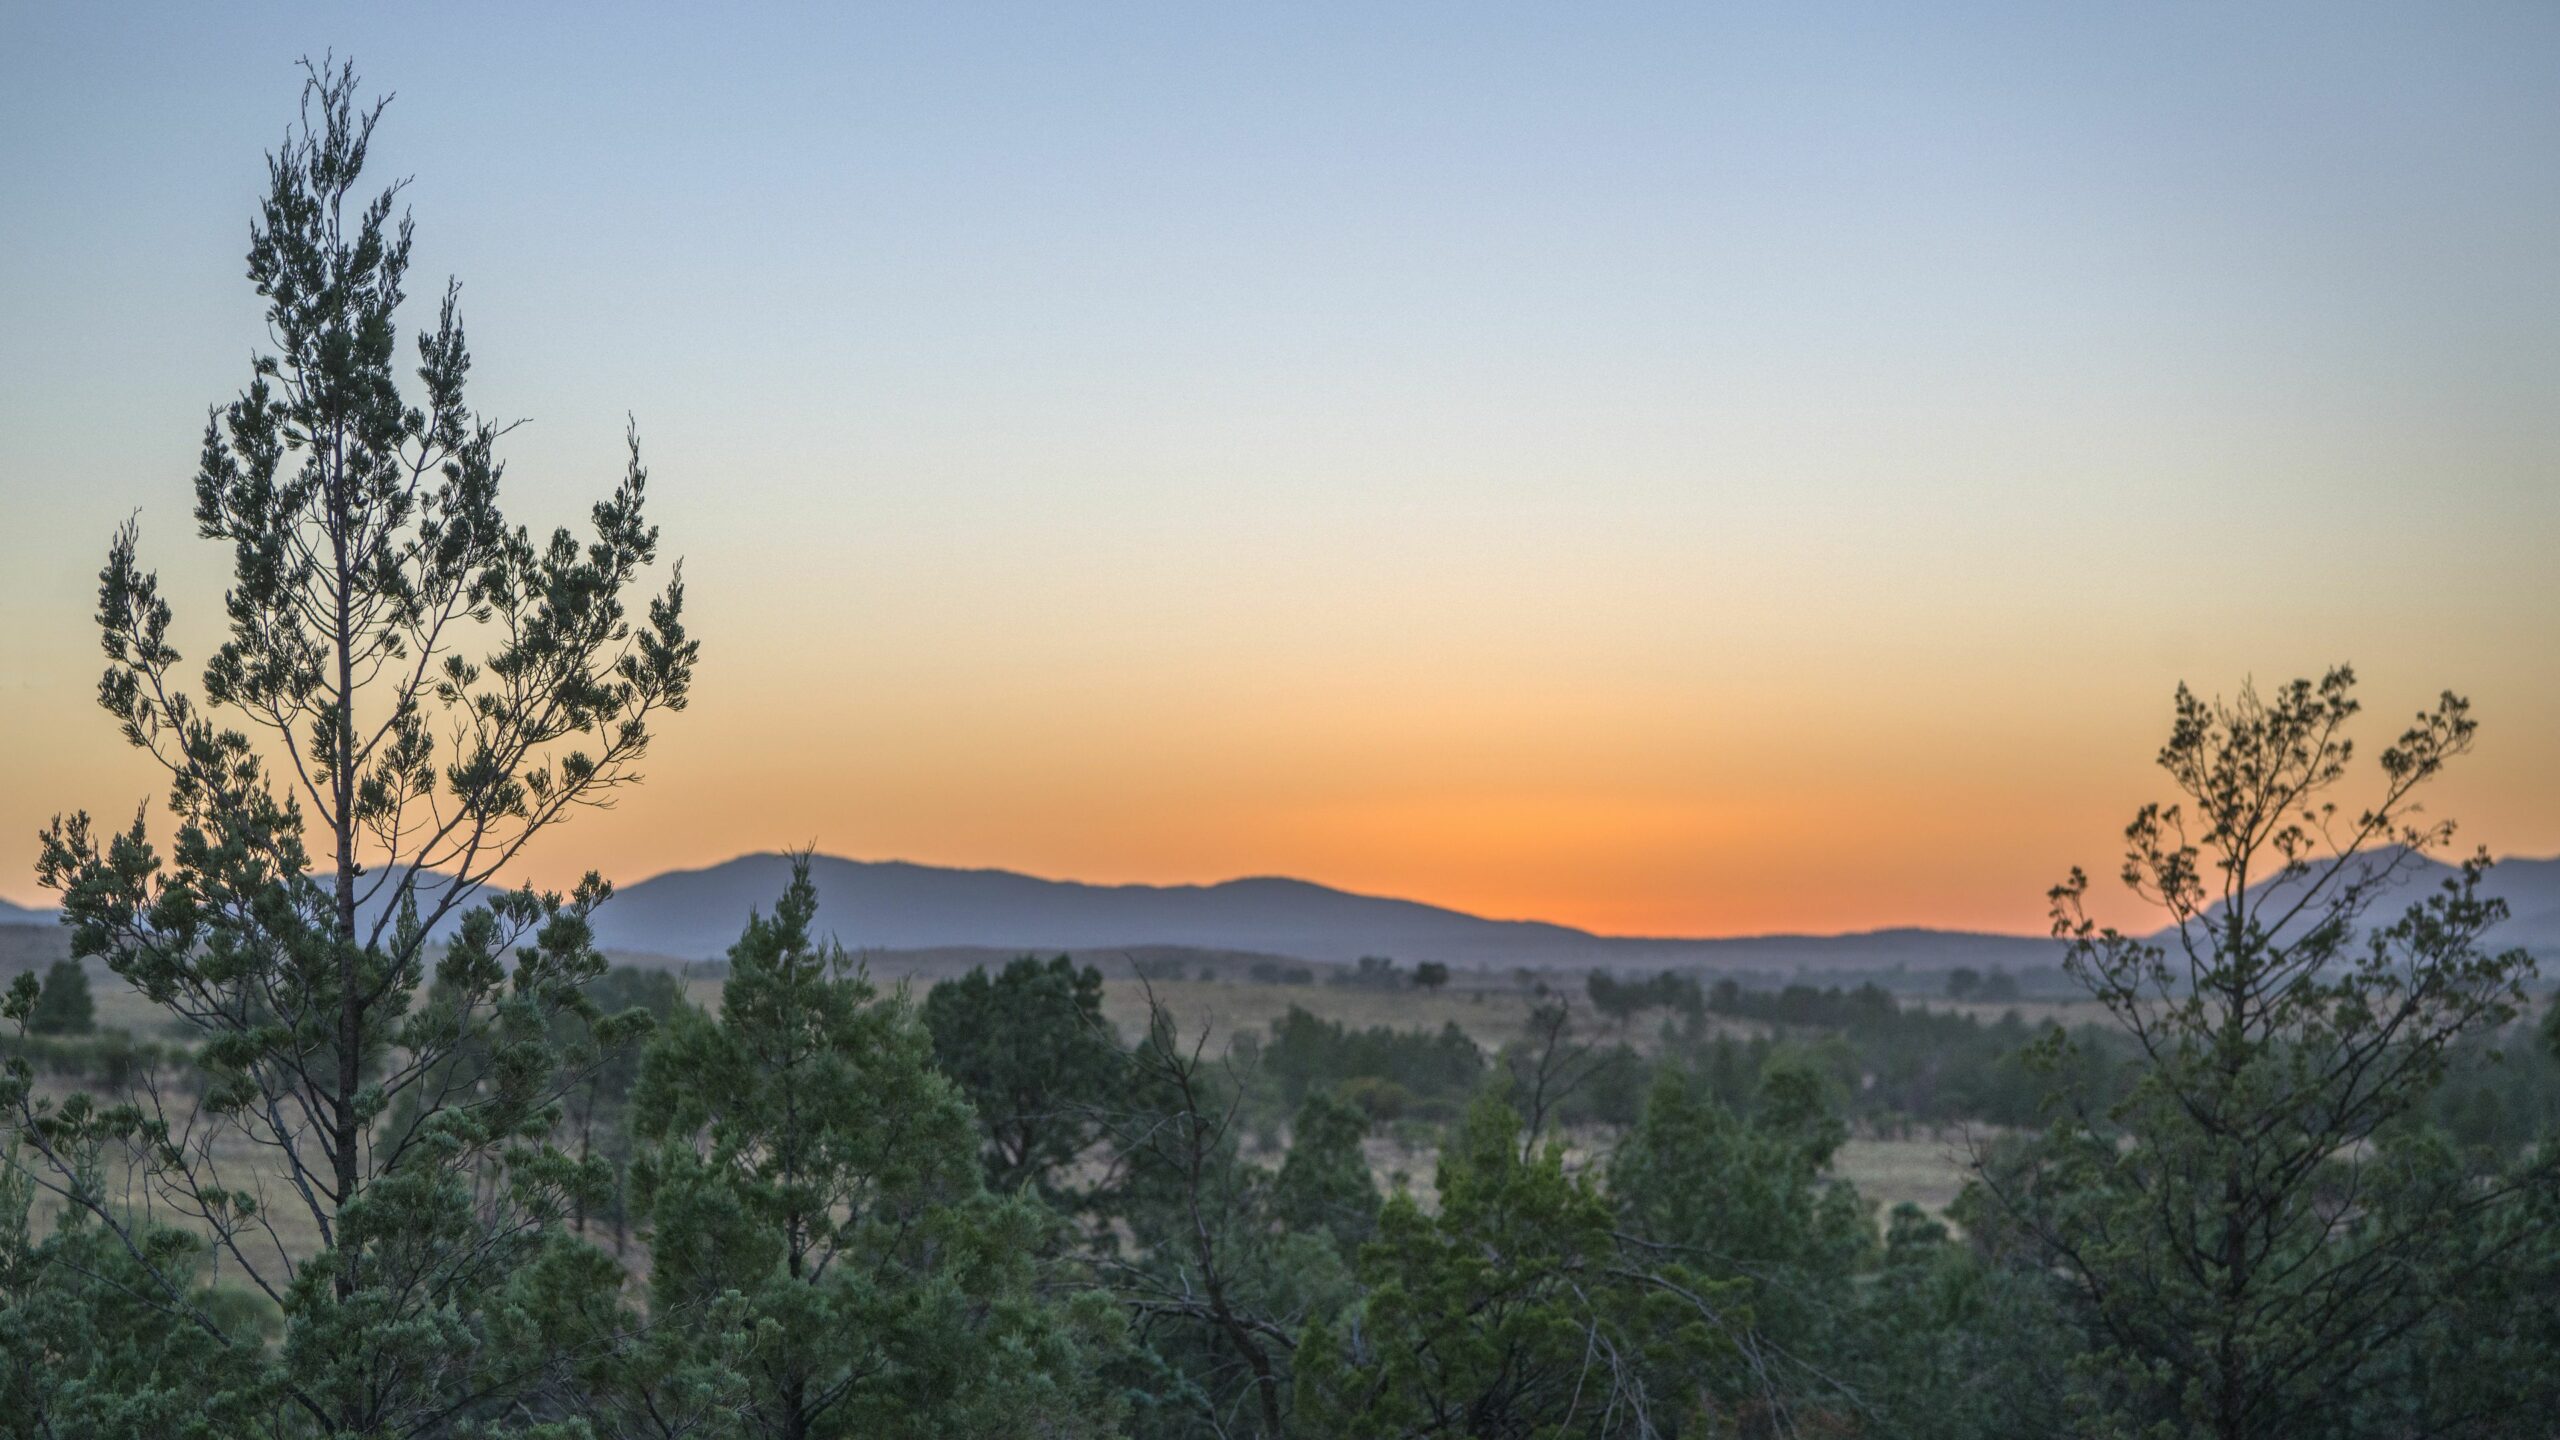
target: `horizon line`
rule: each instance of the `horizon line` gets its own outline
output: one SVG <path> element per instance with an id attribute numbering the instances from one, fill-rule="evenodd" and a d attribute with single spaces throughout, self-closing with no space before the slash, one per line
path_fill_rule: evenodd
<path id="1" fill-rule="evenodd" d="M 1895 934 L 1922 934 L 2037 941 L 2054 939 L 2050 932 L 1960 928 L 1915 924 L 1889 924 L 1841 931 L 1765 931 L 1719 934 L 1639 934 L 1602 931 L 1533 916 L 1490 915 L 1433 901 L 1347 888 L 1330 882 L 1277 873 L 1238 875 L 1212 881 L 1095 881 L 1040 874 L 999 865 L 944 864 L 893 857 L 875 859 L 817 851 L 814 846 L 807 850 L 752 850 L 706 864 L 662 869 L 630 883 L 611 882 L 615 892 L 673 877 L 699 875 L 747 861 L 789 858 L 797 853 L 848 864 L 879 867 L 894 866 L 956 874 L 989 875 L 1095 890 L 1202 891 L 1246 884 L 1275 882 L 1309 887 L 1352 898 L 1415 906 L 1487 923 L 1541 926 L 1601 940 L 1672 944 L 1804 940 L 1841 940 Z M 2560 863 L 2560 856 L 2509 855 L 2492 857 L 2492 866 L 2513 862 L 2529 864 Z M 58 917 L 59 905 L 26 905 L 0 896 L 0 901 L 39 917 Z M 2456 863 L 2430 856 L 2438 864 Z"/>

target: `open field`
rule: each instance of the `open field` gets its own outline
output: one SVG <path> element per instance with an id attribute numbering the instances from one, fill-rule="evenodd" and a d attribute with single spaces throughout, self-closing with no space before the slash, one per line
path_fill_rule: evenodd
<path id="1" fill-rule="evenodd" d="M 1854 1184 L 1865 1198 L 1874 1203 L 1879 1223 L 1896 1203 L 1911 1202 L 1933 1215 L 1940 1215 L 1959 1193 L 1971 1165 L 1964 1137 L 1953 1134 L 1925 1139 L 1850 1138 L 1841 1148 L 1833 1163 L 1833 1174 Z"/>
<path id="2" fill-rule="evenodd" d="M 1517 1039 L 1540 994 L 1515 976 L 1460 973 L 1445 990 L 1390 989 L 1338 984 L 1267 984 L 1240 978 L 1142 980 L 1106 972 L 1105 1015 L 1125 1043 L 1143 1031 L 1150 999 L 1173 1014 L 1187 1042 L 1199 1042 L 1210 1056 L 1225 1055 L 1239 1035 L 1260 1033 L 1295 1007 L 1349 1027 L 1434 1031 L 1452 1023 L 1489 1052 Z M 1835 1170 L 1884 1211 L 1906 1199 L 1936 1213 L 1952 1200 L 1962 1183 L 1966 1153 L 1960 1136 L 1918 1138 L 1858 1137 L 1844 1145 Z M 215 1126 L 199 1137 L 228 1183 L 258 1195 L 274 1234 L 257 1240 L 264 1254 L 305 1255 L 317 1248 L 318 1234 L 308 1214 L 274 1177 L 271 1156 L 229 1126 Z M 1437 1152 L 1429 1137 L 1409 1126 L 1382 1130 L 1367 1143 L 1371 1166 L 1383 1188 L 1405 1189 L 1430 1204 Z M 173 1028 L 162 1011 L 93 964 L 90 968 L 100 1028 L 127 1030 L 139 1040 L 173 1040 Z M 1648 1014 L 1621 1028 L 1602 1023 L 1566 976 L 1552 979 L 1594 1025 L 1591 1038 L 1649 1048 L 1661 1016 Z M 2044 1006 L 1945 1006 L 1991 1018 L 2008 1009 L 2035 1010 L 2030 1021 L 2088 1019 L 2090 1007 Z M 883 989 L 902 986 L 919 996 L 938 981 L 966 971 L 955 964 L 934 975 L 874 975 Z M 129 1174 L 117 1173 L 110 1184 L 131 1207 L 166 1212 L 165 1201 L 142 1192 Z M 711 1009 L 720 1001 L 720 980 L 697 969 L 686 984 L 690 999 Z M 1597 1133 L 1572 1138 L 1577 1164 L 1602 1164 L 1609 1136 Z M 78 1087 L 75 1082 L 49 1075 L 41 1081 L 44 1092 L 58 1100 Z M 1750 1022 L 1712 1016 L 1710 1022 L 1747 1036 L 1765 1028 Z M 180 1119 L 182 1076 L 164 1076 L 175 1121 Z M 50 959 L 41 953 L 16 957 L 22 964 Z M 1256 1157 L 1277 1164 L 1277 1152 Z"/>
<path id="3" fill-rule="evenodd" d="M 1106 978 L 1105 1014 L 1125 1041 L 1145 1033 L 1149 995 L 1176 1019 L 1186 1042 L 1206 1039 L 1207 1054 L 1221 1053 L 1238 1033 L 1260 1033 L 1294 1007 L 1353 1028 L 1383 1027 L 1434 1032 L 1452 1022 L 1488 1051 L 1518 1037 L 1535 1001 L 1531 992 L 1518 989 L 1427 992 L 1326 985 L 1305 986 L 1171 980 L 1141 983 L 1132 979 Z"/>
<path id="4" fill-rule="evenodd" d="M 164 1112 L 174 1136 L 189 1137 L 189 1149 L 209 1161 L 221 1184 L 256 1197 L 260 1223 L 242 1234 L 240 1245 L 268 1282 L 280 1284 L 294 1263 L 320 1249 L 319 1227 L 284 1179 L 273 1154 L 228 1122 L 204 1121 L 188 1136 L 190 1101 L 184 1091 L 184 1074 L 160 1076 Z M 149 1185 L 130 1155 L 109 1155 L 100 1168 L 109 1204 L 126 1213 L 145 1215 L 182 1228 L 198 1228 L 199 1222 L 171 1207 L 167 1198 Z M 39 1077 L 38 1095 L 58 1103 L 83 1086 L 54 1077 Z M 151 1108 L 150 1094 L 106 1091 L 102 1087 L 91 1092 L 97 1100 L 108 1104 L 130 1101 Z M 62 1206 L 50 1196 L 39 1195 L 35 1206 L 40 1222 L 58 1220 Z M 217 1262 L 216 1272 L 237 1268 L 227 1255 Z"/>
<path id="5" fill-rule="evenodd" d="M 1142 1033 L 1151 999 L 1174 1016 L 1186 1044 L 1197 1043 L 1212 1057 L 1227 1055 L 1239 1036 L 1264 1033 L 1294 1007 L 1356 1030 L 1372 1027 L 1429 1032 L 1453 1024 L 1489 1053 L 1519 1039 L 1544 986 L 1573 1002 L 1584 1038 L 1652 1050 L 1664 1015 L 1653 1010 L 1615 1026 L 1592 1009 L 1577 975 L 1458 970 L 1441 990 L 1328 983 L 1343 967 L 1311 966 L 1316 983 L 1269 983 L 1249 978 L 1248 969 L 1269 957 L 1166 951 L 1081 957 L 1105 973 L 1104 1015 L 1124 1044 Z M 1967 1137 L 1956 1129 L 1912 1134 L 1859 1132 L 1842 1147 L 1834 1168 L 1884 1214 L 1903 1200 L 1939 1214 L 1961 1189 L 1968 1163 Z M 1952 1001 L 1942 996 L 1904 993 L 1901 1005 L 1992 1023 L 2012 1014 L 2031 1028 L 2104 1022 L 2102 1009 L 2089 1000 Z M 1383 1187 L 1407 1189 L 1429 1204 L 1437 1152 L 1426 1126 L 1382 1127 L 1367 1143 L 1371 1167 Z M 920 997 L 938 982 L 1011 958 L 999 951 L 897 952 L 868 958 L 875 984 Z M 168 1043 L 179 1038 L 164 1013 L 94 963 L 89 966 L 101 1029 L 126 1029 L 139 1040 Z M 267 1158 L 239 1136 L 224 1133 L 211 1139 L 213 1157 L 255 1191 Z M 270 1193 L 265 1199 L 287 1252 L 304 1253 L 316 1243 L 310 1222 L 288 1194 Z M 58 930 L 16 934 L 0 962 L 7 969 L 38 968 L 63 952 Z M 715 1010 L 720 1002 L 719 966 L 691 965 L 685 989 L 693 1002 Z M 1574 1136 L 1575 1163 L 1600 1164 L 1610 1135 Z M 1768 1032 L 1759 1022 L 1710 1014 L 1708 1026 L 1746 1038 Z M 680 968 L 660 958 L 616 954 L 616 961 Z M 47 1076 L 48 1090 L 66 1094 L 70 1083 Z M 1140 979 L 1141 967 L 1180 978 Z M 1277 1150 L 1255 1157 L 1277 1164 Z"/>
<path id="6" fill-rule="evenodd" d="M 1151 998 L 1175 1018 L 1186 1044 L 1205 1041 L 1204 1054 L 1223 1055 L 1238 1034 L 1259 1034 L 1295 1008 L 1354 1029 L 1377 1027 L 1435 1032 L 1452 1022 L 1488 1052 L 1518 1038 L 1539 997 L 1533 989 L 1505 980 L 1489 984 L 1454 983 L 1439 991 L 1326 984 L 1267 984 L 1241 980 L 1165 979 L 1146 981 L 1105 969 L 1104 1015 L 1124 1043 L 1143 1034 Z M 1567 992 L 1591 1038 L 1648 1048 L 1661 1016 L 1648 1014 L 1627 1027 L 1610 1027 L 1574 989 Z M 885 991 L 903 984 L 919 999 L 945 976 L 874 972 L 873 980 Z M 687 997 L 708 1009 L 718 1008 L 721 981 L 698 972 L 687 979 Z M 1747 1037 L 1766 1028 L 1747 1021 L 1709 1016 L 1709 1028 Z"/>
<path id="7" fill-rule="evenodd" d="M 2055 1023 L 2069 1028 L 2088 1023 L 2104 1023 L 2107 1014 L 2095 1001 L 2087 999 L 2025 999 L 1999 1003 L 1975 1001 L 1959 1002 L 1942 998 L 1905 1000 L 1905 1007 L 1970 1017 L 1984 1024 L 1996 1023 L 2012 1012 L 2030 1027 L 2038 1030 Z"/>
<path id="8" fill-rule="evenodd" d="M 1936 1218 L 1957 1198 L 1968 1175 L 1970 1162 L 1965 1137 L 1951 1133 L 1927 1138 L 1901 1139 L 1853 1136 L 1839 1150 L 1830 1173 L 1854 1185 L 1870 1205 L 1879 1228 L 1897 1203 L 1912 1202 Z M 1437 1151 L 1431 1146 L 1410 1144 L 1395 1134 L 1374 1134 L 1365 1144 L 1370 1170 L 1383 1192 L 1407 1191 L 1427 1207 L 1433 1203 Z M 1569 1163 L 1578 1167 L 1605 1165 L 1607 1136 L 1578 1136 L 1569 1141 Z M 1255 1156 L 1266 1163 L 1278 1163 L 1278 1153 Z"/>

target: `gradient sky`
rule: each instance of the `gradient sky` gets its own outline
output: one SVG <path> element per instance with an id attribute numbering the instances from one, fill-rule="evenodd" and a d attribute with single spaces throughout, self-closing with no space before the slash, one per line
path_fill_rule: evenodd
<path id="1" fill-rule="evenodd" d="M 375 7 L 9 5 L 0 27 L 0 897 L 33 902 L 33 830 L 58 809 L 128 814 L 152 781 L 95 707 L 94 575 L 111 528 L 136 511 L 198 656 L 218 614 L 222 554 L 192 535 L 189 482 L 205 406 L 236 391 L 261 329 L 240 265 L 262 162 L 293 112 L 297 55 L 334 48 L 397 97 L 376 150 L 379 173 L 415 175 L 418 291 L 462 276 L 482 409 L 534 419 L 507 450 L 510 515 L 548 529 L 611 485 L 626 411 L 643 429 L 668 548 L 685 556 L 705 655 L 694 710 L 665 726 L 647 787 L 545 842 L 529 875 L 557 883 L 592 864 L 624 879 L 785 844 L 1117 882 L 1273 873 L 1612 930 L 1697 933 L 1929 924 L 2038 929 L 2044 888 L 2075 861 L 2108 874 L 2181 678 L 2212 691 L 2357 663 L 2371 741 L 2448 685 L 2474 698 L 2484 739 L 2435 805 L 2501 854 L 2560 848 L 2560 6 L 1451 6 Z"/>

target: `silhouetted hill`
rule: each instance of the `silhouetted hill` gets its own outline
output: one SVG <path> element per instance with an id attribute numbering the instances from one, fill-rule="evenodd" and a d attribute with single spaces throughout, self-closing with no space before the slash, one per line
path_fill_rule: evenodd
<path id="1" fill-rule="evenodd" d="M 2481 883 L 2482 894 L 2507 901 L 2509 919 L 2489 935 L 2492 946 L 2524 945 L 2547 957 L 2560 956 L 2560 857 L 2545 859 L 2510 858 L 2496 862 Z M 2458 875 L 2458 866 L 2423 857 L 2409 866 L 2366 912 L 2367 921 L 2387 922 Z M 2268 902 L 2282 898 L 2286 885 L 2264 883 L 2251 887 L 2262 915 L 2271 915 Z M 2369 863 L 2378 866 L 2397 860 L 2400 851 L 2377 851 Z"/>
<path id="2" fill-rule="evenodd" d="M 821 926 L 853 948 L 895 950 L 1079 951 L 1155 946 L 1247 952 L 1343 964 L 1370 954 L 1471 966 L 1663 968 L 1681 966 L 1769 969 L 1942 969 L 1962 964 L 2036 968 L 2053 964 L 2057 949 L 2044 939 L 1902 928 L 1845 936 L 1777 936 L 1725 939 L 1611 937 L 1546 922 L 1497 920 L 1412 901 L 1351 893 L 1304 881 L 1264 877 L 1204 885 L 1095 885 L 999 872 L 820 857 L 812 864 L 821 899 Z M 695 958 L 717 956 L 733 942 L 750 908 L 769 908 L 788 877 L 787 857 L 760 853 L 701 870 L 670 873 L 626 887 L 599 915 L 599 939 L 609 947 Z"/>
<path id="3" fill-rule="evenodd" d="M 23 970 L 39 970 L 70 954 L 70 934 L 64 927 L 48 922 L 37 924 L 13 923 L 0 924 L 0 981 Z"/>
<path id="4" fill-rule="evenodd" d="M 1000 871 L 820 857 L 813 862 L 821 900 L 820 926 L 854 948 L 877 951 L 1007 954 L 1070 951 L 1091 958 L 1158 947 L 1345 964 L 1370 954 L 1467 967 L 1642 970 L 1691 967 L 1784 974 L 1799 970 L 1940 971 L 1963 965 L 2033 971 L 2057 964 L 2060 947 L 2045 938 L 1903 927 L 1853 934 L 1700 938 L 1607 936 L 1553 923 L 1492 919 L 1413 901 L 1353 893 L 1294 879 L 1259 877 L 1205 885 L 1093 885 Z M 707 869 L 667 873 L 626 887 L 598 914 L 598 939 L 607 949 L 692 961 L 719 957 L 733 943 L 750 909 L 769 909 L 788 877 L 787 856 L 748 855 Z M 2511 918 L 2491 939 L 2560 958 L 2560 859 L 2506 859 L 2493 868 L 2483 888 L 2510 904 Z M 16 959 L 62 952 L 67 940 L 49 912 L 0 902 L 0 926 L 15 943 L 4 947 Z M 2454 872 L 2431 860 L 2417 867 L 2372 914 L 2385 919 Z"/>

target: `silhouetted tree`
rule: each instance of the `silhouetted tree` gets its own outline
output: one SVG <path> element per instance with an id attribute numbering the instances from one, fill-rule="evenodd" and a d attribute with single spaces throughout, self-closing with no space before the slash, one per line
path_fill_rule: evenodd
<path id="1" fill-rule="evenodd" d="M 1374 989 L 1393 989 L 1401 986 L 1405 979 L 1394 958 L 1381 956 L 1361 956 L 1351 971 L 1335 971 L 1330 983 Z"/>
<path id="2" fill-rule="evenodd" d="M 1351 1257 L 1374 1233 L 1381 1200 L 1361 1144 L 1369 1129 L 1369 1119 L 1356 1107 L 1318 1093 L 1301 1105 L 1292 1123 L 1289 1150 L 1273 1186 L 1273 1210 L 1280 1223 L 1298 1232 L 1320 1232 L 1332 1237 L 1341 1256 Z"/>
<path id="3" fill-rule="evenodd" d="M 1524 1023 L 1522 1039 L 1507 1047 L 1502 1056 L 1510 1094 L 1519 1098 L 1517 1106 L 1506 1105 L 1519 1131 L 1523 1157 L 1534 1154 L 1558 1111 L 1611 1060 L 1610 1054 L 1579 1038 L 1568 1001 L 1556 997 L 1534 1005 Z"/>
<path id="4" fill-rule="evenodd" d="M 33 1033 L 44 1035 L 85 1035 L 94 1028 L 95 1006 L 84 968 L 77 960 L 56 960 L 47 971 L 28 1018 L 27 1027 Z"/>
<path id="5" fill-rule="evenodd" d="M 635 620 L 625 603 L 657 550 L 635 441 L 620 485 L 592 510 L 592 535 L 536 538 L 499 513 L 498 428 L 466 405 L 467 348 L 452 286 L 418 345 L 414 400 L 399 387 L 396 333 L 412 245 L 395 184 L 367 198 L 357 191 L 382 105 L 360 106 L 353 69 L 309 67 L 301 122 L 273 157 L 247 260 L 276 352 L 256 357 L 247 388 L 208 419 L 196 483 L 196 526 L 231 552 L 227 635 L 204 664 L 198 695 L 183 690 L 171 612 L 128 524 L 115 536 L 101 579 L 98 618 L 110 660 L 99 693 L 130 744 L 165 771 L 176 832 L 164 856 L 141 819 L 109 835 L 80 813 L 45 832 L 38 875 L 60 894 L 76 957 L 96 957 L 199 1036 L 200 1102 L 154 1091 L 126 1105 L 45 1104 L 15 1066 L 0 1101 L 14 1115 L 18 1171 L 140 1259 L 140 1293 L 261 1364 L 268 1425 L 301 1433 L 410 1433 L 489 1412 L 539 1374 L 543 1360 L 486 1343 L 514 1301 L 507 1288 L 594 1176 L 545 1143 L 570 1072 L 548 1037 L 555 1014 L 595 1015 L 581 985 L 603 970 L 586 923 L 608 888 L 592 875 L 569 896 L 483 893 L 541 831 L 635 782 L 658 713 L 684 706 L 697 650 L 681 626 L 682 585 L 671 582 Z M 211 1235 L 227 1278 L 256 1286 L 287 1319 L 275 1347 L 204 1304 L 102 1185 L 108 1153 L 138 1157 L 153 1207 Z M 296 1209 L 322 1254 L 292 1254 L 274 1211 Z"/>
<path id="6" fill-rule="evenodd" d="M 1186 1042 L 1151 993 L 1147 1034 L 1128 1051 L 1120 1083 L 1105 1113 L 1113 1169 L 1098 1198 L 1088 1258 L 1134 1317 L 1146 1372 L 1139 1384 L 1141 1435 L 1277 1438 L 1306 1431 L 1291 1428 L 1298 1340 L 1310 1320 L 1333 1313 L 1350 1299 L 1349 1269 L 1336 1243 L 1337 1226 L 1354 1225 L 1357 1201 L 1348 1168 L 1357 1153 L 1358 1117 L 1332 1106 L 1300 1111 L 1315 1148 L 1280 1192 L 1271 1173 L 1241 1155 L 1236 1126 L 1242 1091 L 1233 1072 L 1204 1058 L 1205 1035 Z"/>
<path id="7" fill-rule="evenodd" d="M 2123 880 L 2168 922 L 2159 939 L 2096 924 L 2084 911 L 2089 882 L 2078 870 L 2053 891 L 2055 933 L 2069 944 L 2068 966 L 2140 1049 L 2149 1067 L 2110 1115 L 2066 1114 L 2019 1162 L 1983 1171 L 2000 1204 L 2071 1274 L 2105 1343 L 2091 1403 L 2126 1421 L 2227 1438 L 2333 1433 L 2395 1373 L 2394 1354 L 2530 1233 L 2513 1222 L 2522 1193 L 2551 1179 L 2547 1159 L 2525 1174 L 2476 1173 L 2403 1122 L 2443 1072 L 2451 1047 L 2514 1016 L 2532 957 L 2482 944 L 2506 907 L 2479 891 L 2487 860 L 2473 857 L 2394 916 L 2384 907 L 2452 833 L 2451 822 L 2420 820 L 2416 797 L 2474 738 L 2468 705 L 2449 692 L 2382 752 L 2374 798 L 2349 810 L 2330 797 L 2350 773 L 2353 673 L 2341 667 L 2322 679 L 2209 704 L 2180 688 L 2170 738 L 2158 756 L 2180 798 L 2143 807 L 2128 828 Z M 2432 1433 L 2441 1416 L 2408 1416 L 2398 1433 Z"/>

